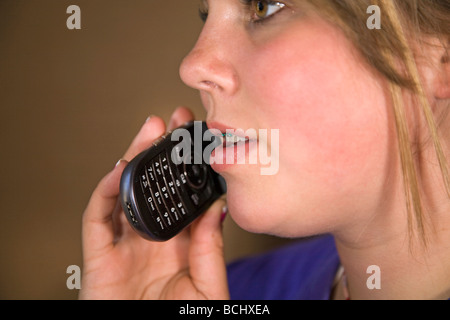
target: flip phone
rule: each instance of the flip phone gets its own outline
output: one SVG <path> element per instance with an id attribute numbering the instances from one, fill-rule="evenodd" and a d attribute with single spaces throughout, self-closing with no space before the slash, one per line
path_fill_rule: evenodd
<path id="1" fill-rule="evenodd" d="M 220 138 L 213 141 L 204 141 L 205 133 L 208 129 L 205 122 L 191 122 L 171 132 L 166 134 L 153 143 L 152 147 L 143 152 L 129 162 L 122 175 L 120 183 L 120 198 L 123 210 L 131 226 L 139 235 L 148 240 L 157 241 L 165 241 L 170 239 L 180 232 L 205 211 L 206 211 L 213 202 L 226 192 L 226 185 L 224 179 L 212 170 L 204 158 L 209 155 L 204 155 L 205 148 L 211 151 L 211 145 L 220 144 Z M 174 132 L 179 129 L 184 129 L 183 141 L 179 142 L 179 135 L 174 136 Z"/>

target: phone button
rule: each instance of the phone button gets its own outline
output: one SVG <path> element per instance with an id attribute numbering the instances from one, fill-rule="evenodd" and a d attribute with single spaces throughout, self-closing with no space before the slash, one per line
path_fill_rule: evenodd
<path id="1" fill-rule="evenodd" d="M 162 221 L 161 217 L 158 216 L 156 219 L 156 223 L 161 231 L 164 231 L 165 229 L 164 225 Z"/>
<path id="2" fill-rule="evenodd" d="M 169 193 L 169 191 L 163 171 L 168 168 L 167 159 L 165 152 L 159 156 L 159 162 L 155 162 L 155 168 L 157 167 L 159 168 L 154 170 L 156 170 L 158 179 L 157 184 L 162 195 L 163 200 L 165 207 L 166 212 L 164 213 L 164 217 L 165 217 L 169 226 L 171 226 L 173 222 L 176 222 L 180 220 L 180 216 L 177 211 L 173 207 L 173 201 Z"/>
<path id="3" fill-rule="evenodd" d="M 149 163 L 146 168 L 146 172 L 148 177 L 148 181 L 154 181 L 156 180 L 152 165 L 150 164 L 152 163 Z"/>
<path id="4" fill-rule="evenodd" d="M 158 158 L 158 156 L 153 163 L 153 167 L 154 171 L 156 174 L 156 179 L 159 180 L 162 176 L 162 168 Z"/>
<path id="5" fill-rule="evenodd" d="M 155 201 L 150 190 L 145 193 L 144 194 L 144 195 L 146 199 L 147 206 L 148 206 L 153 216 L 159 216 L 159 213 L 157 208 L 156 207 Z"/>
<path id="6" fill-rule="evenodd" d="M 164 224 L 162 224 L 162 220 L 158 210 L 156 206 L 155 201 L 152 194 L 152 189 L 150 187 L 143 189 L 143 195 L 148 209 L 151 217 L 156 225 L 158 230 L 162 231 L 166 229 L 165 228 Z M 145 217 L 142 218 L 145 219 Z"/>
<path id="7" fill-rule="evenodd" d="M 174 221 L 180 221 L 186 213 L 185 209 L 184 211 L 177 210 L 177 204 L 181 202 L 175 189 L 175 184 L 172 179 L 171 169 L 168 162 L 168 158 L 166 153 L 160 154 L 160 162 L 163 174 L 162 180 L 160 186 L 164 196 L 164 200 L 167 208 Z"/>
<path id="8" fill-rule="evenodd" d="M 163 213 L 163 218 L 166 225 L 170 228 L 172 225 L 172 219 L 169 214 L 167 210 Z"/>
<path id="9" fill-rule="evenodd" d="M 168 159 L 167 154 L 162 154 L 160 159 L 163 171 L 163 179 L 166 186 L 168 195 L 170 199 L 166 203 L 169 210 L 172 215 L 177 221 L 181 219 L 181 217 L 186 215 L 187 212 L 177 192 L 175 183 L 173 180 L 173 176 L 171 168 Z"/>
<path id="10" fill-rule="evenodd" d="M 191 200 L 193 201 L 194 205 L 198 206 L 199 204 L 200 198 L 198 194 L 196 193 L 192 193 L 191 196 Z"/>
<path id="11" fill-rule="evenodd" d="M 151 180 L 149 177 L 149 173 L 154 172 L 154 168 L 151 163 L 148 163 L 145 169 L 147 174 L 147 181 L 149 181 L 149 185 L 148 192 L 144 193 L 146 197 L 146 201 L 150 211 L 153 217 L 156 221 L 158 226 L 162 230 L 169 226 L 164 216 L 167 211 L 163 203 L 161 193 L 158 187 L 156 180 Z"/>
<path id="12" fill-rule="evenodd" d="M 163 174 L 167 179 L 167 177 L 170 173 L 170 168 L 168 158 L 166 154 L 164 152 L 162 155 L 161 153 L 160 160 Z"/>
<path id="13" fill-rule="evenodd" d="M 172 219 L 178 221 L 180 218 L 176 211 L 174 212 L 172 203 L 173 203 L 171 196 L 169 194 L 168 189 L 165 182 L 163 177 L 163 180 L 158 182 L 157 183 L 161 192 L 164 204 L 165 204 L 165 209 L 172 214 Z"/>
<path id="14" fill-rule="evenodd" d="M 176 206 L 177 206 L 178 211 L 184 216 L 186 216 L 187 212 L 187 211 L 183 202 L 182 201 L 178 201 Z"/>
<path id="15" fill-rule="evenodd" d="M 191 154 L 186 156 L 184 160 L 182 171 L 184 173 L 189 184 L 192 188 L 199 189 L 203 188 L 207 180 L 207 169 L 206 164 L 202 162 L 198 163 L 195 162 L 196 158 L 196 153 L 192 150 Z"/>
<path id="16" fill-rule="evenodd" d="M 178 212 L 183 216 L 184 216 L 195 208 L 192 205 L 187 192 L 186 189 L 189 189 L 188 183 L 186 178 L 182 170 L 182 165 L 177 166 L 166 153 L 168 163 L 169 165 L 165 171 L 163 166 L 163 171 L 170 193 L 173 197 L 174 201 L 177 205 Z"/>
<path id="17" fill-rule="evenodd" d="M 149 182 L 147 178 L 147 176 L 144 170 L 140 176 L 140 181 L 143 192 L 144 191 L 149 189 Z"/>
<path id="18" fill-rule="evenodd" d="M 152 167 L 155 174 L 156 180 L 151 182 L 151 186 L 156 204 L 156 206 L 161 216 L 163 221 L 167 228 L 171 228 L 175 220 L 179 219 L 179 216 L 175 217 L 172 217 L 169 212 L 170 207 L 166 205 L 170 199 L 169 193 L 166 185 L 164 179 L 162 171 L 162 167 L 158 157 L 156 157 L 153 162 Z"/>
<path id="19" fill-rule="evenodd" d="M 165 178 L 167 184 L 169 189 L 170 196 L 172 200 L 172 202 L 175 206 L 172 208 L 170 208 L 171 212 L 173 212 L 173 209 L 177 210 L 180 215 L 185 216 L 187 212 L 184 205 L 181 200 L 177 192 L 175 187 L 175 183 L 172 181 L 170 177 L 167 177 L 167 179 Z"/>
<path id="20" fill-rule="evenodd" d="M 210 183 L 207 183 L 204 187 L 203 189 L 196 191 L 198 190 L 192 189 L 188 189 L 188 193 L 191 200 L 196 207 L 198 207 L 202 205 L 211 197 L 212 193 L 212 189 Z"/>

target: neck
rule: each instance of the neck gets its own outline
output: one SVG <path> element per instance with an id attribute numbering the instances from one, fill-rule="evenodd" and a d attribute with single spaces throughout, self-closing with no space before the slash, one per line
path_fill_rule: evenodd
<path id="1" fill-rule="evenodd" d="M 435 243 L 426 249 L 422 248 L 410 250 L 407 238 L 390 242 L 383 245 L 368 247 L 350 247 L 336 239 L 337 246 L 346 275 L 349 297 L 354 300 L 365 299 L 398 299 L 402 300 L 423 299 L 450 299 L 450 276 L 448 270 L 450 270 L 450 251 L 444 243 Z M 446 239 L 448 244 L 450 239 Z"/>
<path id="2" fill-rule="evenodd" d="M 432 193 L 434 197 L 425 197 L 424 202 L 426 209 L 426 247 L 418 234 L 410 234 L 408 228 L 404 198 L 392 191 L 380 207 L 370 213 L 365 214 L 363 218 L 356 218 L 352 223 L 341 230 L 334 232 L 336 244 L 347 279 L 348 291 L 351 299 L 397 299 L 401 300 L 420 299 L 450 299 L 450 222 L 450 204 L 446 191 L 442 188 Z M 429 181 L 424 186 L 441 186 L 443 182 Z M 380 290 L 372 286 L 377 284 L 381 284 Z"/>

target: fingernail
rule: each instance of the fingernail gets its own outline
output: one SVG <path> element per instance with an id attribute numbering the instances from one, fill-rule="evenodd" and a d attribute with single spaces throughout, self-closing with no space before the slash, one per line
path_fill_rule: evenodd
<path id="1" fill-rule="evenodd" d="M 116 165 L 115 163 L 115 168 L 120 165 L 121 162 L 125 160 L 123 159 L 119 159 L 121 160 L 117 161 Z"/>
<path id="2" fill-rule="evenodd" d="M 149 122 L 150 120 L 153 116 L 154 115 L 150 115 L 146 120 L 145 123 Z"/>
<path id="3" fill-rule="evenodd" d="M 221 223 L 223 223 L 228 213 L 228 208 L 226 205 L 222 208 L 221 219 Z"/>

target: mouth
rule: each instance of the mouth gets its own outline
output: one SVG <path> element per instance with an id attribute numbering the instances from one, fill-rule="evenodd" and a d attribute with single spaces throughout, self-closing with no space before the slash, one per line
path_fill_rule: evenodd
<path id="1" fill-rule="evenodd" d="M 248 142 L 255 141 L 259 140 L 257 138 L 256 130 L 247 130 L 245 131 L 241 129 L 235 129 L 217 122 L 208 122 L 207 125 L 209 129 L 212 133 L 220 138 L 221 144 L 223 148 L 228 148 L 247 143 Z"/>
<path id="2" fill-rule="evenodd" d="M 210 161 L 212 167 L 218 174 L 228 172 L 238 165 L 251 165 L 258 164 L 258 146 L 260 138 L 256 129 L 236 129 L 217 122 L 207 122 L 207 126 L 211 133 L 218 137 L 216 148 L 212 151 Z"/>
<path id="3" fill-rule="evenodd" d="M 211 152 L 210 163 L 213 170 L 220 174 L 228 173 L 232 173 L 242 174 L 242 170 L 236 169 L 237 165 L 246 165 L 241 167 L 246 169 L 250 165 L 255 165 L 255 167 L 260 168 L 261 175 L 273 175 L 278 173 L 279 157 L 278 153 L 279 149 L 279 129 L 270 129 L 270 139 L 267 135 L 267 129 L 246 129 L 245 131 L 241 129 L 236 129 L 217 122 L 206 122 L 208 128 L 211 134 L 217 136 L 215 147 Z"/>
<path id="4" fill-rule="evenodd" d="M 247 137 L 240 136 L 236 134 L 232 133 L 221 133 L 222 145 L 224 148 L 233 147 L 241 143 L 245 143 L 251 140 Z"/>

